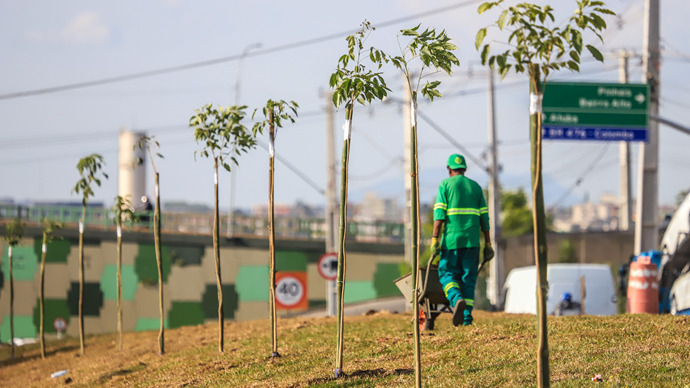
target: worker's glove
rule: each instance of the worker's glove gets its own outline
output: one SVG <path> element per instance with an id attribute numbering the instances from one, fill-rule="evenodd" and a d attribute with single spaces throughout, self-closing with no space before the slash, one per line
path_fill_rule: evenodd
<path id="1" fill-rule="evenodd" d="M 439 254 L 441 249 L 440 246 L 440 244 L 437 237 L 432 237 L 431 242 L 431 257 L 433 257 Z"/>
<path id="2" fill-rule="evenodd" d="M 484 247 L 483 254 L 483 261 L 486 262 L 490 261 L 493 257 L 494 257 L 495 253 L 490 242 L 487 242 Z"/>

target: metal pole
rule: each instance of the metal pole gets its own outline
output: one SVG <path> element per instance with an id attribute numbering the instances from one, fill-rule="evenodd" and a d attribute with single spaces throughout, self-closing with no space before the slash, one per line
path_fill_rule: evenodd
<path id="1" fill-rule="evenodd" d="M 326 101 L 326 165 L 326 198 L 325 221 L 326 225 L 325 248 L 326 252 L 337 252 L 335 231 L 337 220 L 336 210 L 338 203 L 336 189 L 336 167 L 334 145 L 334 110 L 332 102 L 332 93 L 325 93 Z M 337 314 L 336 281 L 328 280 L 326 287 L 326 307 L 328 316 L 334 316 Z"/>
<path id="2" fill-rule="evenodd" d="M 499 306 L 503 279 L 503 259 L 499 244 L 500 235 L 500 192 L 501 190 L 498 175 L 499 166 L 498 163 L 498 153 L 496 139 L 494 85 L 493 70 L 489 69 L 488 78 L 489 82 L 488 95 L 488 138 L 490 147 L 489 164 L 490 177 L 489 182 L 489 198 L 490 238 L 494 245 L 495 255 L 494 260 L 490 262 L 490 272 L 487 284 L 488 297 L 492 306 Z"/>
<path id="3" fill-rule="evenodd" d="M 690 135 L 690 127 L 685 126 L 681 124 L 658 116 L 652 115 L 649 119 L 658 122 L 659 124 L 663 124 L 679 131 L 685 134 Z"/>
<path id="4" fill-rule="evenodd" d="M 229 238 L 234 235 L 234 211 L 236 179 L 238 165 L 235 165 L 230 173 L 230 192 L 228 216 L 227 229 L 227 237 Z M 257 49 L 262 47 L 262 43 L 258 42 L 247 45 L 243 50 L 239 58 L 236 76 L 235 89 L 235 105 L 239 105 L 241 85 L 241 70 L 243 61 L 251 49 Z"/>
<path id="5" fill-rule="evenodd" d="M 631 191 L 630 146 L 628 142 L 622 141 L 619 144 L 620 181 L 620 196 L 619 219 L 619 225 L 617 229 L 627 231 L 630 227 L 630 222 L 632 215 L 632 208 L 630 199 Z M 619 82 L 626 84 L 629 82 L 628 69 L 628 61 L 629 55 L 625 50 L 621 50 L 619 54 Z"/>
<path id="6" fill-rule="evenodd" d="M 659 157 L 658 122 L 654 120 L 649 120 L 649 141 L 640 145 L 637 204 L 636 208 L 637 218 L 635 225 L 635 245 L 634 250 L 635 254 L 653 249 L 658 249 L 658 225 L 657 221 L 658 203 L 658 163 Z M 658 117 L 660 52 L 659 45 L 659 0 L 645 0 L 644 44 L 643 63 L 643 81 L 650 85 L 650 115 Z"/>

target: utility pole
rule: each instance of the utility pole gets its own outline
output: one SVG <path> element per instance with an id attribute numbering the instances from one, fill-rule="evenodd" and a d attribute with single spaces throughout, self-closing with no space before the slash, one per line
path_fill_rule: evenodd
<path id="1" fill-rule="evenodd" d="M 619 230 L 627 231 L 630 227 L 630 222 L 632 214 L 631 197 L 631 181 L 630 158 L 630 143 L 622 140 L 619 144 L 620 182 L 619 224 Z M 629 82 L 628 69 L 628 62 L 629 54 L 624 50 L 620 50 L 619 55 L 619 82 L 626 84 Z"/>
<path id="2" fill-rule="evenodd" d="M 326 175 L 327 179 L 325 192 L 326 196 L 325 217 L 326 228 L 325 247 L 325 252 L 337 252 L 336 243 L 336 235 L 335 230 L 338 223 L 336 211 L 338 204 L 336 189 L 336 168 L 334 146 L 334 108 L 332 102 L 332 92 L 325 93 L 326 101 Z M 328 280 L 326 292 L 326 307 L 328 316 L 335 316 L 337 312 L 336 309 L 336 285 L 334 280 Z"/>
<path id="3" fill-rule="evenodd" d="M 494 245 L 495 253 L 494 259 L 490 265 L 490 273 L 487 286 L 487 295 L 492 306 L 499 306 L 502 286 L 504 269 L 503 264 L 503 256 L 499 244 L 499 240 L 501 236 L 499 219 L 501 206 L 500 201 L 501 190 L 498 175 L 499 170 L 496 139 L 495 109 L 493 69 L 489 69 L 488 78 L 489 82 L 488 95 L 488 138 L 490 147 L 489 158 L 489 169 L 490 173 L 489 186 L 489 202 L 490 238 Z"/>
<path id="4" fill-rule="evenodd" d="M 636 254 L 653 249 L 658 249 L 658 226 L 657 222 L 658 204 L 658 177 L 659 145 L 658 122 L 654 120 L 649 120 L 648 142 L 640 144 L 637 203 L 636 209 L 637 217 L 635 225 L 635 242 L 634 253 Z M 659 0 L 645 0 L 645 7 L 643 70 L 643 82 L 650 85 L 650 116 L 658 116 L 659 106 L 659 79 L 660 57 L 659 40 L 660 36 L 659 27 Z"/>
<path id="5" fill-rule="evenodd" d="M 235 196 L 237 175 L 239 166 L 234 164 L 232 172 L 230 170 L 230 191 L 229 204 L 227 228 L 227 237 L 230 238 L 234 236 L 234 214 Z M 235 89 L 235 104 L 237 107 L 240 103 L 241 79 L 241 70 L 243 61 L 251 49 L 257 49 L 262 47 L 262 43 L 258 42 L 247 45 L 243 50 L 239 58 L 236 76 Z M 232 152 L 235 152 L 234 146 Z"/>

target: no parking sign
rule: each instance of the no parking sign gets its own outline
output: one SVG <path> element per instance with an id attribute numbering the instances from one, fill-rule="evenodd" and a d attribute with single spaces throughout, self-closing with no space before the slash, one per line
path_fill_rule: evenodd
<path id="1" fill-rule="evenodd" d="M 307 310 L 308 308 L 306 272 L 276 272 L 276 291 L 275 289 L 276 304 L 277 309 L 286 310 Z"/>
<path id="2" fill-rule="evenodd" d="M 327 252 L 321 256 L 318 262 L 317 267 L 319 273 L 324 279 L 329 280 L 335 280 L 337 276 L 338 257 L 338 253 L 334 252 Z"/>

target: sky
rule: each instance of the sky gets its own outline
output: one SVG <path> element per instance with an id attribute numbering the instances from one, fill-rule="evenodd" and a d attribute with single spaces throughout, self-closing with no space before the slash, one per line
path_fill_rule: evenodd
<path id="1" fill-rule="evenodd" d="M 284 204 L 305 203 L 323 205 L 326 180 L 326 115 L 328 79 L 347 48 L 345 39 L 366 19 L 377 28 L 365 43 L 397 56 L 404 41 L 398 31 L 418 25 L 445 31 L 456 45 L 460 65 L 451 76 L 433 74 L 444 97 L 419 104 L 419 110 L 435 124 L 419 119 L 420 199 L 430 203 L 445 172 L 447 155 L 460 151 L 470 160 L 467 175 L 486 187 L 488 176 L 474 161 L 485 165 L 488 146 L 487 121 L 487 74 L 473 45 L 477 29 L 491 25 L 498 13 L 476 14 L 480 1 L 355 0 L 347 2 L 317 1 L 239 1 L 165 0 L 98 2 L 90 1 L 0 0 L 0 199 L 24 203 L 52 201 L 81 201 L 71 191 L 78 179 L 77 160 L 94 152 L 103 155 L 109 179 L 96 189 L 94 199 L 110 206 L 117 193 L 118 135 L 121 130 L 143 131 L 159 140 L 162 159 L 156 161 L 161 181 L 160 191 L 163 204 L 172 200 L 213 205 L 213 168 L 210 160 L 194 157 L 202 147 L 195 142 L 189 119 L 202 105 L 248 105 L 247 126 L 252 126 L 251 113 L 271 99 L 296 101 L 300 105 L 296 122 L 279 129 L 276 142 L 275 202 Z M 356 201 L 369 191 L 386 198 L 404 198 L 402 109 L 395 101 L 402 98 L 402 76 L 394 67 L 383 68 L 392 99 L 355 109 L 350 158 L 350 199 Z M 597 200 L 603 193 L 619 193 L 619 155 L 617 142 L 547 141 L 544 145 L 545 202 L 549 207 Z M 501 183 L 504 189 L 530 189 L 529 96 L 526 76 L 511 74 L 496 84 L 496 117 Z M 603 65 L 585 56 L 580 74 L 563 71 L 552 76 L 551 81 L 618 82 L 618 53 L 622 48 L 637 54 L 629 66 L 630 82 L 641 82 L 644 1 L 613 0 L 606 3 L 618 16 L 606 18 L 609 28 L 603 33 L 604 43 L 587 37 L 606 57 Z M 686 75 L 690 58 L 690 42 L 687 38 L 686 0 L 668 0 L 661 3 L 662 64 L 661 69 L 661 117 L 690 126 L 690 81 Z M 673 205 L 679 192 L 690 187 L 690 136 L 664 126 L 660 128 L 659 203 Z M 239 167 L 234 167 L 235 207 L 248 208 L 268 202 L 268 150 L 258 147 L 239 158 Z M 221 207 L 229 207 L 231 178 L 225 171 L 219 177 Z M 335 112 L 335 151 L 341 154 L 343 110 Z M 553 4 L 561 21 L 567 19 L 576 2 L 559 1 Z M 636 191 L 638 143 L 632 143 L 633 195 Z M 450 143 L 437 129 L 454 138 L 462 150 Z M 153 196 L 153 181 L 149 170 L 148 193 Z M 259 136 L 260 143 L 267 144 L 267 135 Z"/>

